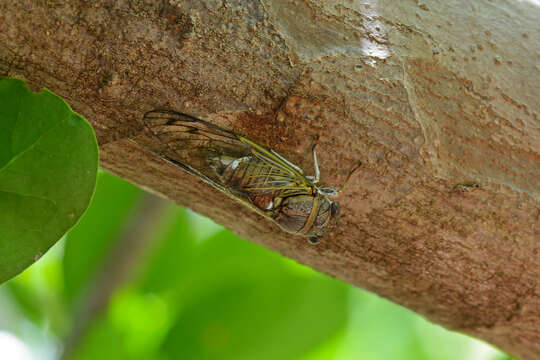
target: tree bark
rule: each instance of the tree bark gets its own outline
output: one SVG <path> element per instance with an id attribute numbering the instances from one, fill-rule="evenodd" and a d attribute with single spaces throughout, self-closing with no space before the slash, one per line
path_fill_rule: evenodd
<path id="1" fill-rule="evenodd" d="M 46 87 L 59 94 L 94 125 L 101 148 L 101 167 L 218 221 L 244 237 L 340 279 L 375 292 L 409 308 L 446 327 L 481 338 L 522 359 L 540 359 L 540 145 L 539 98 L 540 10 L 538 2 L 501 0 L 418 1 L 278 0 L 243 1 L 221 0 L 150 2 L 138 1 L 0 1 L 0 74 L 23 78 L 35 89 Z M 352 165 L 360 161 L 364 164 L 340 197 L 342 217 L 338 228 L 318 246 L 311 246 L 302 238 L 285 233 L 202 182 L 125 139 L 141 134 L 143 113 L 156 108 L 170 108 L 203 118 L 274 149 L 311 173 L 310 144 L 318 137 L 319 160 L 324 184 L 340 186 Z"/>

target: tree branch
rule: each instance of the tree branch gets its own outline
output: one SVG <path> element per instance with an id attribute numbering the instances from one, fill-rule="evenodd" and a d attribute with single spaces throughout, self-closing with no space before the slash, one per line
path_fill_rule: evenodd
<path id="1" fill-rule="evenodd" d="M 154 237 L 152 236 L 157 224 L 167 208 L 167 202 L 153 195 L 145 194 L 134 215 L 126 225 L 119 237 L 114 249 L 101 267 L 93 280 L 89 285 L 85 295 L 78 304 L 72 332 L 66 342 L 61 359 L 71 359 L 79 343 L 84 338 L 93 322 L 106 309 L 113 294 L 130 280 L 134 272 L 144 256 L 144 252 L 149 248 Z"/>
<path id="2" fill-rule="evenodd" d="M 497 1 L 411 2 L 378 1 L 346 2 L 267 0 L 233 5 L 227 1 L 173 1 L 149 5 L 143 2 L 41 2 L 0 0 L 0 73 L 25 78 L 35 88 L 47 87 L 67 99 L 74 109 L 93 122 L 100 142 L 103 167 L 218 221 L 240 235 L 350 283 L 364 287 L 420 313 L 446 327 L 480 337 L 523 359 L 540 358 L 540 256 L 540 140 L 538 116 L 540 85 L 537 61 L 540 9 L 532 2 Z M 283 154 L 310 172 L 309 145 L 318 136 L 319 159 L 324 184 L 340 186 L 352 165 L 361 160 L 364 165 L 340 199 L 343 216 L 337 231 L 315 248 L 301 238 L 285 234 L 206 185 L 124 139 L 141 133 L 143 112 L 165 107 L 189 113 L 244 135 Z"/>

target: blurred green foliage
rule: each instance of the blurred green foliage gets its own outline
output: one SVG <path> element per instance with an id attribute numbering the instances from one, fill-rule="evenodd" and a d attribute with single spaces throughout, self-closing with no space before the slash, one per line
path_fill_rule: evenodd
<path id="1" fill-rule="evenodd" d="M 0 283 L 16 275 L 39 258 L 75 224 L 87 207 L 94 190 L 98 165 L 98 153 L 97 142 L 92 128 L 86 120 L 72 111 L 68 105 L 59 97 L 47 90 L 37 93 L 32 93 L 20 79 L 0 78 L 0 277 Z M 24 290 L 19 289 L 21 297 Z"/>
<path id="2" fill-rule="evenodd" d="M 428 360 L 502 360 L 503 354 L 466 336 L 447 331 L 400 307 L 368 293 L 321 274 L 252 243 L 240 239 L 210 221 L 171 204 L 161 222 L 155 225 L 155 234 L 140 261 L 135 262 L 131 278 L 116 290 L 104 310 L 93 315 L 88 328 L 82 333 L 70 359 L 216 359 L 381 360 Z M 109 174 L 102 172 L 91 206 L 81 221 L 69 233 L 66 239 L 32 267 L 0 288 L 0 304 L 12 304 L 0 307 L 0 329 L 6 329 L 25 341 L 42 360 L 59 357 L 63 344 L 71 337 L 80 317 L 81 305 L 90 294 L 91 284 L 115 247 L 122 228 L 136 210 L 143 195 L 141 190 Z M 48 357 L 44 357 L 44 349 L 52 349 Z"/>

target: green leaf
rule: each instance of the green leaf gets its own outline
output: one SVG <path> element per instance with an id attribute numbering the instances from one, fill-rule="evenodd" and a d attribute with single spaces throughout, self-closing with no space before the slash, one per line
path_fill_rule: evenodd
<path id="1" fill-rule="evenodd" d="M 37 325 L 46 328 L 59 337 L 65 336 L 69 331 L 69 327 L 70 321 L 68 312 L 66 313 L 62 295 L 62 259 L 65 241 L 61 240 L 54 245 L 37 263 L 30 267 L 14 278 L 1 285 L 11 296 L 11 298 L 28 320 L 32 321 Z"/>
<path id="2" fill-rule="evenodd" d="M 64 293 L 68 303 L 73 302 L 85 287 L 98 267 L 103 263 L 105 257 L 109 255 L 110 250 L 118 239 L 118 235 L 130 214 L 136 210 L 136 204 L 139 200 L 142 193 L 140 189 L 113 175 L 100 170 L 95 194 L 87 211 L 81 220 L 67 235 L 64 257 Z"/>
<path id="3" fill-rule="evenodd" d="M 67 358 L 73 360 L 92 360 L 96 359 L 105 360 L 114 360 L 118 359 L 127 360 L 132 360 L 128 356 L 124 347 L 119 347 L 118 344 L 123 342 L 124 338 L 122 330 L 112 325 L 108 320 L 105 314 L 98 314 L 86 330 L 85 336 L 74 350 L 74 353 Z"/>
<path id="4" fill-rule="evenodd" d="M 188 211 L 179 207 L 175 207 L 170 209 L 155 242 L 156 246 L 145 265 L 144 272 L 138 281 L 141 291 L 149 293 L 156 292 L 170 292 L 183 290 L 183 279 L 192 264 L 195 245 L 192 226 L 190 220 Z M 173 284 L 178 284 L 178 289 L 173 288 Z"/>
<path id="5" fill-rule="evenodd" d="M 312 352 L 314 348 L 341 335 L 347 323 L 349 289 L 345 284 L 317 273 L 256 245 L 238 238 L 225 230 L 208 239 L 193 241 L 190 234 L 193 230 L 183 209 L 173 209 L 157 242 L 140 277 L 113 299 L 107 316 L 101 318 L 95 328 L 84 337 L 74 359 L 106 358 L 115 359 L 258 359 L 297 359 Z M 109 335 L 114 333 L 114 342 Z"/>
<path id="6" fill-rule="evenodd" d="M 310 352 L 316 346 L 332 338 L 345 327 L 347 320 L 348 289 L 343 283 L 313 272 L 261 247 L 238 238 L 229 232 L 224 231 L 201 244 L 199 253 L 188 273 L 176 273 L 175 277 L 183 277 L 181 291 L 176 297 L 169 297 L 170 307 L 176 303 L 178 315 L 161 349 L 163 358 L 212 359 L 296 359 Z"/>
<path id="7" fill-rule="evenodd" d="M 16 275 L 39 258 L 75 224 L 87 207 L 94 189 L 98 164 L 98 151 L 97 142 L 92 128 L 86 120 L 72 111 L 64 101 L 46 89 L 39 93 L 30 92 L 22 81 L 15 79 L 0 78 L 0 169 L 0 283 Z"/>
<path id="8" fill-rule="evenodd" d="M 352 289 L 350 299 L 353 311 L 349 316 L 349 324 L 346 336 L 342 342 L 339 359 L 373 359 L 388 360 L 392 359 L 415 360 L 422 360 L 433 359 L 426 356 L 416 334 L 415 314 L 375 295 L 358 289 Z M 466 358 L 457 356 L 456 359 L 464 359 Z"/>

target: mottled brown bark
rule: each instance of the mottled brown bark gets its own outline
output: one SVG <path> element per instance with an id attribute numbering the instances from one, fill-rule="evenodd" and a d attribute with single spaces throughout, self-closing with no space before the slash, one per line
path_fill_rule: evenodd
<path id="1" fill-rule="evenodd" d="M 135 1 L 61 2 L 0 0 L 0 74 L 24 78 L 36 89 L 46 87 L 62 96 L 95 126 L 101 149 L 102 167 L 214 219 L 240 235 L 329 274 L 375 292 L 424 315 L 434 322 L 484 339 L 523 359 L 540 359 L 540 123 L 538 118 L 540 86 L 538 65 L 540 11 L 533 1 L 376 1 L 268 0 L 243 2 L 223 0 L 152 2 Z M 140 133 L 143 112 L 164 107 L 190 113 L 247 136 L 278 151 L 305 168 L 312 169 L 309 147 L 316 136 L 324 184 L 340 185 L 353 164 L 361 160 L 364 165 L 340 199 L 343 217 L 337 230 L 316 248 L 303 239 L 280 232 L 276 226 L 252 214 L 210 187 L 124 139 Z"/>

